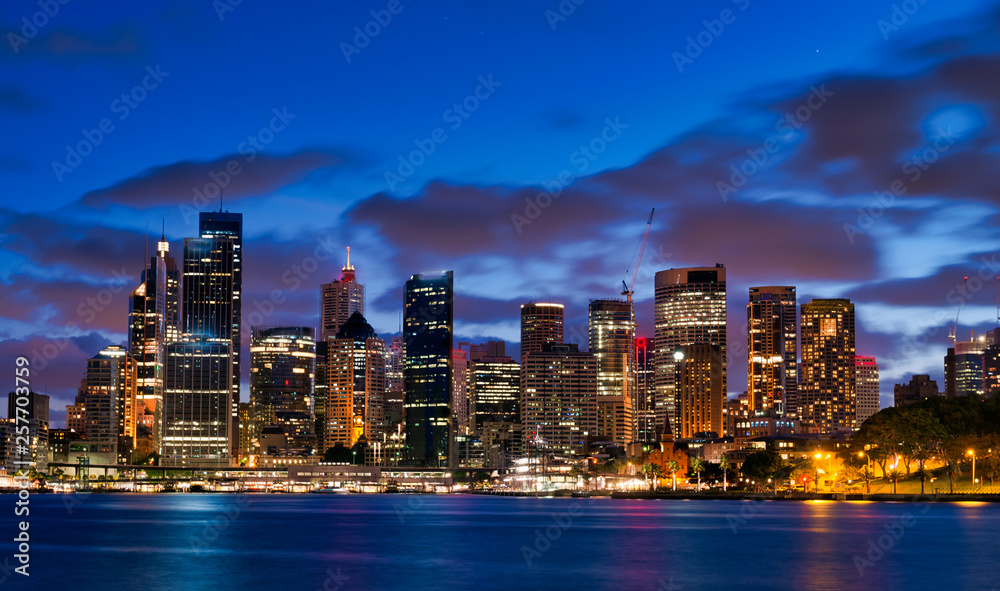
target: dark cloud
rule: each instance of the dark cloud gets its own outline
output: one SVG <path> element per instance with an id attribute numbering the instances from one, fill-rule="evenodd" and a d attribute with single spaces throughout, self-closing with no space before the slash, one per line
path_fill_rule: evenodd
<path id="1" fill-rule="evenodd" d="M 47 22 L 41 27 L 37 26 L 39 19 L 33 21 L 33 16 L 39 14 L 46 15 L 40 8 L 36 13 L 26 14 L 26 18 L 6 27 L 9 32 L 0 54 L 13 58 L 26 56 L 35 57 L 44 57 L 75 61 L 85 58 L 100 57 L 129 58 L 141 55 L 145 51 L 144 42 L 136 27 L 129 23 L 118 23 L 99 33 L 84 32 L 55 26 Z"/>
<path id="2" fill-rule="evenodd" d="M 31 113 L 39 110 L 42 106 L 40 100 L 32 96 L 25 91 L 15 86 L 4 86 L 0 88 L 0 108 L 8 109 L 13 112 L 21 115 Z"/>
<path id="3" fill-rule="evenodd" d="M 344 163 L 341 157 L 328 152 L 310 150 L 283 156 L 256 154 L 252 161 L 247 161 L 249 156 L 245 154 L 230 154 L 211 161 L 184 161 L 149 169 L 109 187 L 87 193 L 79 200 L 84 207 L 101 208 L 114 204 L 140 209 L 162 206 L 185 205 L 198 209 L 204 207 L 206 197 L 217 201 L 219 188 L 223 188 L 225 202 L 230 203 L 249 197 L 262 196 L 299 181 L 315 170 Z"/>
<path id="4" fill-rule="evenodd" d="M 929 276 L 900 279 L 867 284 L 849 291 L 845 296 L 859 302 L 874 302 L 902 306 L 930 306 L 957 307 L 959 301 L 974 305 L 987 305 L 994 302 L 996 291 L 996 277 L 1000 276 L 1000 261 L 996 253 L 983 253 L 972 256 L 964 263 L 946 266 Z M 968 283 L 963 279 L 969 277 Z"/>

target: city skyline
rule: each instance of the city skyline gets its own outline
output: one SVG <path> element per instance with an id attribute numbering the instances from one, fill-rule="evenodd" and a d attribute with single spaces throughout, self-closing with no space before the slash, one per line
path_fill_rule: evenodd
<path id="1" fill-rule="evenodd" d="M 433 15 L 409 4 L 357 55 L 342 49 L 382 6 L 312 7 L 317 18 L 296 20 L 302 40 L 270 57 L 235 43 L 266 68 L 249 68 L 230 40 L 269 33 L 272 14 L 247 4 L 225 13 L 181 3 L 173 14 L 133 6 L 111 23 L 69 5 L 21 46 L 3 45 L 12 80 L 0 95 L 0 117 L 20 140 L 18 151 L 0 154 L 0 176 L 8 187 L 0 209 L 4 287 L 0 301 L 0 359 L 34 355 L 38 389 L 52 395 L 53 422 L 60 425 L 90 358 L 106 347 L 128 341 L 128 299 L 162 232 L 180 263 L 184 238 L 198 238 L 198 214 L 223 210 L 244 213 L 242 349 L 248 351 L 251 325 L 318 327 L 320 285 L 339 279 L 348 245 L 366 294 L 365 317 L 386 342 L 398 332 L 405 279 L 428 270 L 455 270 L 455 341 L 505 340 L 518 359 L 518 307 L 529 301 L 564 304 L 566 340 L 586 348 L 588 301 L 618 297 L 651 206 L 658 209 L 635 289 L 638 336 L 653 337 L 653 274 L 671 268 L 724 264 L 727 271 L 728 394 L 745 390 L 746 296 L 749 286 L 795 285 L 799 302 L 846 297 L 856 305 L 857 353 L 879 360 L 882 406 L 891 405 L 892 385 L 926 373 L 944 387 L 943 361 L 962 292 L 968 296 L 957 325 L 960 339 L 996 326 L 996 190 L 975 171 L 995 168 L 997 90 L 982 80 L 997 79 L 995 9 L 980 1 L 924 6 L 891 29 L 892 8 L 856 2 L 849 11 L 810 6 L 809 17 L 825 27 L 785 32 L 773 7 L 732 3 L 737 17 L 706 47 L 687 48 L 720 14 L 712 7 L 653 7 L 649 18 L 665 24 L 663 30 L 609 17 L 608 7 L 588 4 L 553 22 L 541 7 L 513 2 L 501 20 L 480 8 L 455 6 Z M 441 60 L 449 45 L 425 43 L 429 35 L 445 40 L 458 31 L 473 50 L 426 80 L 412 78 L 413 59 Z M 490 47 L 510 34 L 544 50 L 537 64 L 523 50 L 499 57 Z M 789 58 L 771 69 L 773 47 L 755 48 L 738 57 L 732 50 L 772 32 Z M 329 75 L 315 77 L 286 58 L 307 48 L 331 67 Z M 584 40 L 629 31 L 624 47 L 600 48 Z M 661 66 L 656 72 L 620 66 L 638 51 Z M 365 105 L 337 90 L 352 84 L 380 97 Z M 393 86 L 376 78 L 412 88 L 406 108 L 398 110 Z M 177 37 L 198 39 L 214 58 L 177 46 Z M 248 401 L 249 380 L 244 353 L 239 398 Z M 212 73 L 210 102 L 191 103 Z M 86 155 L 70 155 L 97 134 L 102 138 Z M 549 97 L 535 91 L 540 78 L 552 83 Z M 4 30 L 20 31 L 16 15 L 3 22 Z M 179 117 L 179 104 L 204 106 Z M 593 62 L 585 73 L 570 65 Z"/>

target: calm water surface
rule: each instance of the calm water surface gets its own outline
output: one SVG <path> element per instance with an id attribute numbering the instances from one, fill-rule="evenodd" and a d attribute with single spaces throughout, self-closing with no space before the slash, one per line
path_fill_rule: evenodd
<path id="1" fill-rule="evenodd" d="M 946 504 L 707 501 L 635 501 L 605 499 L 541 499 L 450 495 L 241 496 L 209 494 L 36 495 L 31 497 L 31 583 L 15 574 L 2 589 L 93 590 L 262 590 L 497 589 L 749 590 L 792 589 L 977 589 L 988 591 L 1000 588 L 1000 504 Z M 0 505 L 7 502 L 2 535 L 8 540 L 16 534 L 13 495 L 2 495 Z M 14 553 L 7 542 L 3 556 Z"/>

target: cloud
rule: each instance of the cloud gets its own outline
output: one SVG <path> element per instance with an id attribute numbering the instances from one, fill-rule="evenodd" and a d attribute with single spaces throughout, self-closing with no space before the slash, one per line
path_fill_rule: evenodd
<path id="1" fill-rule="evenodd" d="M 21 115 L 38 111 L 41 107 L 41 101 L 27 93 L 27 92 L 17 87 L 8 85 L 0 87 L 0 107 Z"/>
<path id="2" fill-rule="evenodd" d="M 83 206 L 91 208 L 103 208 L 112 205 L 121 205 L 136 209 L 185 204 L 197 209 L 205 205 L 201 202 L 210 197 L 215 201 L 222 187 L 225 202 L 230 203 L 250 197 L 267 195 L 278 189 L 300 181 L 313 171 L 342 164 L 345 160 L 333 153 L 315 150 L 309 150 L 283 156 L 257 154 L 249 163 L 247 154 L 230 154 L 208 161 L 184 161 L 151 168 L 111 186 L 84 194 L 80 201 Z M 198 194 L 206 196 L 195 201 Z"/>
<path id="3" fill-rule="evenodd" d="M 144 44 L 137 28 L 128 23 L 119 23 L 110 27 L 101 33 L 88 33 L 51 25 L 38 27 L 31 23 L 31 15 L 26 15 L 29 26 L 22 20 L 10 27 L 4 27 L 17 36 L 2 44 L 1 54 L 12 58 L 25 56 L 54 58 L 64 60 L 76 61 L 82 58 L 99 57 L 129 57 L 141 55 L 144 50 Z M 40 9 L 37 13 L 45 14 Z"/>

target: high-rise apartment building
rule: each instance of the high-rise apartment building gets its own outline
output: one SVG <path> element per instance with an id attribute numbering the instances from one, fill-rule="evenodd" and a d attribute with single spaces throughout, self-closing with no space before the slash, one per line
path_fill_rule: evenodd
<path id="1" fill-rule="evenodd" d="M 879 388 L 879 369 L 875 357 L 855 356 L 856 377 L 856 424 L 859 426 L 870 417 L 878 412 L 880 407 Z"/>
<path id="2" fill-rule="evenodd" d="M 84 408 L 83 431 L 91 453 L 91 463 L 130 463 L 136 430 L 136 385 L 137 365 L 129 352 L 118 346 L 108 346 L 88 361 L 86 377 L 83 381 L 74 406 Z"/>
<path id="3" fill-rule="evenodd" d="M 818 433 L 829 433 L 852 430 L 856 425 L 855 314 L 853 303 L 846 299 L 817 299 L 801 306 L 800 330 L 802 362 L 798 398 L 798 415 L 803 431 Z"/>
<path id="4" fill-rule="evenodd" d="M 252 420 L 253 438 L 258 437 L 265 427 L 275 426 L 280 428 L 285 437 L 286 447 L 278 451 L 279 455 L 309 453 L 316 448 L 315 423 L 315 401 L 314 397 L 316 350 L 315 333 L 312 327 L 251 327 L 250 401 L 252 408 Z M 268 452 L 262 449 L 261 455 Z"/>
<path id="5" fill-rule="evenodd" d="M 796 320 L 797 312 L 795 287 L 789 286 L 749 287 L 749 303 L 747 307 L 748 338 L 747 343 L 748 393 L 749 413 L 757 415 L 784 416 L 795 408 L 794 398 L 797 391 L 797 341 Z"/>
<path id="6" fill-rule="evenodd" d="M 408 458 L 413 463 L 426 466 L 451 466 L 454 461 L 452 456 L 453 426 L 451 414 L 452 351 L 453 347 L 453 271 L 447 271 L 437 275 L 425 274 L 414 275 L 406 282 L 404 297 L 404 327 L 405 349 L 404 384 L 404 417 Z"/>
<path id="7" fill-rule="evenodd" d="M 327 340 L 326 372 L 327 380 L 326 420 L 325 433 L 326 437 L 325 448 L 333 447 L 339 444 L 349 448 L 362 440 L 382 443 L 386 432 L 384 404 L 386 389 L 386 346 L 360 312 L 355 311 L 334 337 Z"/>
<path id="8" fill-rule="evenodd" d="M 635 441 L 634 407 L 635 403 L 635 377 L 632 362 L 632 350 L 634 326 L 631 306 L 624 300 L 592 300 L 588 306 L 589 348 L 597 360 L 598 378 L 598 433 L 622 445 Z"/>
<path id="9" fill-rule="evenodd" d="M 529 353 L 541 350 L 543 344 L 548 342 L 555 343 L 562 343 L 564 339 L 564 308 L 563 304 L 547 303 L 532 303 L 521 305 L 521 337 L 520 350 L 522 359 Z"/>
<path id="10" fill-rule="evenodd" d="M 452 417 L 456 435 L 468 436 L 470 432 L 469 401 L 469 362 L 466 351 L 458 349 L 452 351 Z"/>
<path id="11" fill-rule="evenodd" d="M 655 307 L 654 311 L 655 337 L 655 377 L 657 396 L 656 409 L 658 425 L 670 419 L 673 433 L 678 433 L 679 429 L 674 421 L 677 405 L 673 380 L 676 374 L 674 354 L 680 347 L 697 343 L 709 344 L 718 346 L 722 370 L 722 391 L 726 393 L 726 349 L 727 341 L 726 318 L 726 268 L 719 264 L 714 267 L 704 267 L 673 269 L 657 272 L 655 276 Z"/>
<path id="12" fill-rule="evenodd" d="M 230 448 L 232 395 L 232 373 L 234 366 L 230 339 L 190 335 L 184 340 L 166 345 L 166 364 L 164 398 L 164 434 L 161 464 L 166 466 L 225 467 L 230 465 L 232 453 Z"/>
<path id="13" fill-rule="evenodd" d="M 386 359 L 386 381 L 385 414 L 387 431 L 395 431 L 397 425 L 401 424 L 403 419 L 403 381 L 404 359 L 404 340 L 402 335 L 398 336 L 393 336 L 387 344 Z"/>
<path id="14" fill-rule="evenodd" d="M 596 435 L 598 427 L 597 383 L 597 360 L 591 353 L 580 352 L 576 344 L 544 343 L 540 351 L 533 351 L 524 356 L 521 371 L 521 421 L 523 425 L 525 453 L 580 454 L 588 436 Z"/>
<path id="15" fill-rule="evenodd" d="M 678 347 L 673 354 L 675 373 L 674 384 L 677 409 L 675 417 L 676 430 L 674 433 L 677 438 L 694 438 L 700 434 L 715 433 L 714 437 L 721 437 L 724 431 L 723 410 L 726 400 L 722 385 L 723 363 L 719 345 L 706 343 L 695 343 Z"/>
<path id="16" fill-rule="evenodd" d="M 342 270 L 340 278 L 321 285 L 321 325 L 320 340 L 325 340 L 335 336 L 343 324 L 356 312 L 364 315 L 364 285 L 357 282 L 355 268 L 350 262 L 350 247 L 347 247 L 347 261 Z"/>

